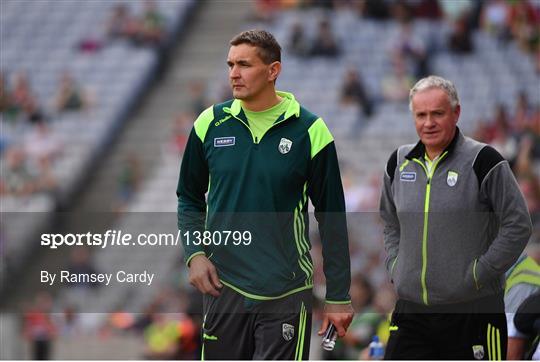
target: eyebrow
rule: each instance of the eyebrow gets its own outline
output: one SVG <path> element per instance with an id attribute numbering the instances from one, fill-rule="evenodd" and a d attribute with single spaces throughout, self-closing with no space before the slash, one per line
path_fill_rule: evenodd
<path id="1" fill-rule="evenodd" d="M 433 113 L 443 113 L 445 112 L 444 108 L 435 108 L 437 109 L 429 110 L 419 110 L 414 113 L 416 114 Z"/>
<path id="2" fill-rule="evenodd" d="M 248 65 L 252 64 L 247 60 L 244 60 L 243 59 L 239 60 L 235 62 L 231 61 L 232 60 L 227 60 L 227 65 L 231 66 L 232 65 L 236 63 L 236 64 L 243 65 Z"/>

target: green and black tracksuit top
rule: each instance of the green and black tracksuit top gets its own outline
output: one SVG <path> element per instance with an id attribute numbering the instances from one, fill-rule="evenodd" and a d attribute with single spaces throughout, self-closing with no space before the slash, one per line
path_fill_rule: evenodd
<path id="1" fill-rule="evenodd" d="M 182 162 L 177 192 L 178 202 L 178 226 L 184 236 L 184 231 L 250 231 L 252 240 L 249 245 L 225 245 L 213 242 L 208 245 L 194 245 L 183 238 L 186 264 L 197 254 L 205 254 L 216 267 L 221 281 L 226 285 L 247 297 L 256 300 L 276 299 L 313 287 L 313 263 L 309 252 L 311 248 L 308 224 L 308 196 L 314 206 L 322 244 L 327 303 L 349 303 L 350 267 L 344 197 L 334 141 L 324 121 L 301 106 L 290 93 L 278 92 L 279 96 L 288 98 L 289 106 L 260 140 L 253 135 L 239 100 L 231 100 L 208 108 L 197 118 L 188 140 Z"/>
<path id="2" fill-rule="evenodd" d="M 464 302 L 502 293 L 504 289 L 504 274 L 518 259 L 531 235 L 531 222 L 526 203 L 507 161 L 492 147 L 466 137 L 457 129 L 454 139 L 439 157 L 433 161 L 430 170 L 425 164 L 425 146 L 420 142 L 399 147 L 391 156 L 387 163 L 380 205 L 381 216 L 384 222 L 384 242 L 387 253 L 386 266 L 396 289 L 399 298 L 424 305 L 437 305 Z"/>

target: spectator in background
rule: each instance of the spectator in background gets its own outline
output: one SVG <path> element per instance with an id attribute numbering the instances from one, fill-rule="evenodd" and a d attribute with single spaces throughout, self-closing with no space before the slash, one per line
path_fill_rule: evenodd
<path id="1" fill-rule="evenodd" d="M 19 196 L 25 196 L 40 192 L 48 192 L 55 189 L 57 182 L 52 173 L 50 168 L 46 166 L 38 160 L 33 160 L 27 157 L 23 147 L 9 147 L 5 152 L 5 161 L 1 165 L 0 190 L 0 194 Z"/>
<path id="2" fill-rule="evenodd" d="M 157 46 L 162 43 L 165 32 L 165 19 L 158 9 L 155 1 L 151 0 L 144 1 L 144 9 L 141 17 L 136 17 L 131 15 L 128 6 L 121 4 L 114 7 L 106 25 L 106 31 L 107 35 L 110 40 L 125 39 L 131 41 L 133 44 L 141 46 Z"/>
<path id="3" fill-rule="evenodd" d="M 37 98 L 30 98 L 24 105 L 23 109 L 25 122 L 35 125 L 47 122 L 47 118 L 43 111 L 37 102 Z"/>
<path id="4" fill-rule="evenodd" d="M 438 0 L 439 5 L 443 13 L 445 19 L 451 24 L 461 17 L 465 14 L 471 14 L 473 10 L 474 4 L 474 0 L 464 0 L 454 1 Z"/>
<path id="5" fill-rule="evenodd" d="M 386 283 L 378 287 L 375 292 L 374 300 L 372 306 L 372 312 L 377 313 L 379 317 L 379 321 L 374 334 L 378 336 L 380 341 L 385 345 L 387 344 L 390 336 L 390 318 L 396 302 L 396 296 L 390 284 Z M 357 358 L 361 360 L 369 360 L 369 347 L 365 347 Z"/>
<path id="6" fill-rule="evenodd" d="M 107 37 L 111 40 L 125 39 L 130 40 L 134 39 L 137 33 L 137 28 L 138 28 L 136 19 L 132 16 L 129 11 L 129 7 L 123 4 L 120 4 L 113 7 L 112 11 L 108 20 L 106 24 L 106 31 Z"/>
<path id="7" fill-rule="evenodd" d="M 526 92 L 522 91 L 517 94 L 516 100 L 515 113 L 513 118 L 512 123 L 515 129 L 521 132 L 531 128 L 533 121 L 534 115 L 533 110 L 529 103 L 529 101 Z"/>
<path id="8" fill-rule="evenodd" d="M 22 113 L 25 121 L 29 123 L 38 123 L 46 119 L 38 103 L 37 99 L 34 95 L 31 89 L 26 73 L 22 72 L 17 72 L 14 77 L 14 89 L 10 96 L 11 102 L 11 106 L 13 117 L 18 117 L 18 115 Z"/>
<path id="9" fill-rule="evenodd" d="M 358 16 L 369 19 L 380 20 L 384 20 L 388 19 L 389 15 L 389 10 L 387 2 L 378 0 L 365 0 L 361 1 L 355 1 L 351 3 Z"/>
<path id="10" fill-rule="evenodd" d="M 0 195 L 26 196 L 42 190 L 41 183 L 45 181 L 39 174 L 36 169 L 30 168 L 27 162 L 26 156 L 23 150 L 15 147 L 11 147 L 6 150 L 5 158 L 1 164 L 0 183 Z"/>
<path id="11" fill-rule="evenodd" d="M 5 82 L 4 74 L 0 71 L 0 112 L 4 112 L 5 111 L 9 108 L 11 100 L 10 101 L 10 96 L 7 88 Z"/>
<path id="12" fill-rule="evenodd" d="M 160 45 L 162 43 L 165 33 L 165 19 L 159 10 L 155 1 L 153 0 L 146 0 L 144 3 L 144 13 L 138 22 L 137 41 L 145 45 L 156 46 Z"/>
<path id="13" fill-rule="evenodd" d="M 507 274 L 505 293 L 505 305 L 508 328 L 508 354 L 507 356 L 509 360 L 520 360 L 526 358 L 527 346 L 527 336 L 516 328 L 514 321 L 516 312 L 522 303 L 530 296 L 540 291 L 540 244 L 537 242 L 531 242 L 528 246 L 524 254 Z"/>
<path id="14" fill-rule="evenodd" d="M 510 35 L 508 25 L 510 10 L 508 2 L 504 0 L 490 0 L 485 2 L 480 17 L 480 25 L 483 30 L 495 36 L 500 42 L 504 42 L 508 41 Z"/>
<path id="15" fill-rule="evenodd" d="M 54 101 L 54 107 L 58 112 L 69 111 L 75 111 L 82 110 L 88 107 L 90 102 L 86 93 L 75 81 L 72 75 L 66 70 L 61 77 L 59 85 Z"/>
<path id="16" fill-rule="evenodd" d="M 519 145 L 519 149 L 514 167 L 514 172 L 521 190 L 524 195 L 533 223 L 540 221 L 540 178 L 533 172 L 532 163 L 531 165 L 532 157 L 531 155 L 534 144 L 533 143 L 533 136 L 528 134 L 523 136 Z"/>
<path id="17" fill-rule="evenodd" d="M 537 292 L 526 299 L 520 306 L 514 318 L 514 323 L 518 331 L 523 335 L 528 337 L 530 345 L 529 349 L 523 357 L 523 359 L 540 360 L 540 344 L 538 336 L 540 335 L 540 292 Z"/>
<path id="18" fill-rule="evenodd" d="M 489 139 L 490 125 L 488 121 L 484 119 L 480 119 L 477 123 L 475 129 L 473 133 L 473 138 L 478 141 L 485 143 L 489 143 Z"/>
<path id="19" fill-rule="evenodd" d="M 139 186 L 141 178 L 139 160 L 135 154 L 129 154 L 124 160 L 120 168 L 120 171 L 117 178 L 117 195 L 115 205 L 113 205 L 113 210 L 120 213 L 123 212 L 135 193 Z"/>
<path id="20" fill-rule="evenodd" d="M 368 346 L 371 341 L 373 336 L 377 333 L 377 329 L 384 316 L 379 313 L 375 308 L 373 302 L 374 302 L 375 292 L 370 282 L 363 274 L 354 275 L 351 285 L 351 297 L 355 311 L 355 316 L 343 341 L 346 345 L 345 352 L 345 359 L 359 359 L 361 351 Z"/>
<path id="21" fill-rule="evenodd" d="M 383 96 L 385 101 L 394 102 L 405 102 L 408 98 L 409 90 L 414 82 L 413 78 L 407 71 L 406 66 L 402 58 L 395 54 L 392 63 L 392 68 L 391 73 L 386 73 L 382 81 L 382 87 L 381 85 Z"/>
<path id="22" fill-rule="evenodd" d="M 30 88 L 28 78 L 25 72 L 19 72 L 14 75 L 14 88 L 12 94 L 11 94 L 13 105 L 19 109 L 23 109 L 26 104 L 34 100 L 35 98 Z"/>
<path id="23" fill-rule="evenodd" d="M 464 14 L 457 19 L 452 25 L 452 30 L 449 35 L 448 42 L 448 47 L 450 51 L 456 54 L 467 54 L 471 53 L 474 49 L 472 38 L 472 34 L 471 29 L 468 22 L 468 14 Z"/>
<path id="24" fill-rule="evenodd" d="M 206 109 L 209 105 L 209 103 L 205 96 L 206 90 L 205 84 L 200 81 L 192 81 L 189 85 L 190 103 L 191 109 L 191 113 L 195 114 L 199 114 Z"/>
<path id="25" fill-rule="evenodd" d="M 190 131 L 193 125 L 194 117 L 192 113 L 180 113 L 176 118 L 174 122 L 172 133 L 172 138 L 170 142 L 170 148 L 171 152 L 175 155 L 183 155 L 184 151 Z"/>
<path id="26" fill-rule="evenodd" d="M 2 120 L 13 121 L 15 120 L 17 113 L 17 108 L 14 106 L 11 93 L 7 86 L 4 74 L 0 71 L 0 113 L 2 116 Z"/>
<path id="27" fill-rule="evenodd" d="M 267 22 L 269 23 L 273 21 L 277 13 L 280 9 L 282 3 L 278 0 L 256 0 L 251 2 L 252 6 L 252 13 L 253 21 Z"/>
<path id="28" fill-rule="evenodd" d="M 420 18 L 424 18 L 430 20 L 438 20 L 442 16 L 441 11 L 439 5 L 437 1 L 429 0 L 417 0 L 408 3 L 412 5 L 412 10 L 414 18 L 416 19 Z"/>
<path id="29" fill-rule="evenodd" d="M 538 104 L 533 112 L 530 121 L 527 126 L 527 129 L 532 132 L 533 135 L 536 135 L 535 148 L 538 151 L 534 152 L 534 154 L 535 159 L 540 159 L 540 152 L 539 148 L 540 144 L 540 104 Z"/>
<path id="30" fill-rule="evenodd" d="M 390 42 L 390 59 L 400 59 L 406 69 L 411 71 L 417 79 L 429 75 L 429 60 L 425 42 L 421 38 L 414 35 L 411 21 L 405 21 L 401 23 L 396 35 Z"/>
<path id="31" fill-rule="evenodd" d="M 511 127 L 509 123 L 506 108 L 503 104 L 498 104 L 495 113 L 495 117 L 489 132 L 488 141 L 495 149 L 501 153 L 501 155 L 511 163 L 515 160 L 518 151 L 516 139 L 513 137 Z"/>
<path id="32" fill-rule="evenodd" d="M 337 57 L 340 53 L 340 49 L 333 33 L 328 19 L 324 19 L 319 22 L 318 26 L 318 30 L 314 40 L 312 44 L 310 53 L 312 56 L 333 57 Z"/>
<path id="33" fill-rule="evenodd" d="M 370 117 L 373 112 L 373 104 L 371 100 L 368 96 L 363 85 L 359 75 L 356 70 L 351 68 L 346 73 L 345 79 L 341 91 L 341 101 L 343 105 L 351 104 L 355 104 L 362 108 L 365 117 Z"/>
<path id="34" fill-rule="evenodd" d="M 309 45 L 307 41 L 305 31 L 303 25 L 299 22 L 295 22 L 291 27 L 289 43 L 289 51 L 294 55 L 301 57 L 308 55 L 309 49 Z"/>
<path id="35" fill-rule="evenodd" d="M 145 358 L 152 360 L 173 360 L 178 353 L 180 337 L 179 330 L 177 322 L 171 319 L 167 313 L 154 313 L 152 316 L 152 321 L 149 326 L 145 328 L 144 332 L 145 348 Z"/>
<path id="36" fill-rule="evenodd" d="M 522 1 L 515 1 L 511 3 L 509 18 L 509 27 L 513 38 L 517 41 L 518 45 L 524 52 L 531 53 L 538 51 L 540 40 L 540 11 L 533 6 L 528 0 L 524 0 Z"/>
<path id="37" fill-rule="evenodd" d="M 27 134 L 24 140 L 24 145 L 25 153 L 29 156 L 31 160 L 34 160 L 44 168 L 48 169 L 57 158 L 63 152 L 63 146 L 59 139 L 53 134 L 48 126 L 45 122 L 41 121 L 36 124 L 32 131 Z"/>
<path id="38" fill-rule="evenodd" d="M 48 293 L 42 292 L 36 296 L 34 304 L 24 315 L 24 320 L 23 335 L 28 340 L 31 345 L 32 353 L 31 359 L 38 360 L 47 360 L 51 359 L 52 349 L 52 343 L 56 335 L 56 327 L 51 318 L 52 302 L 52 298 Z"/>
<path id="39" fill-rule="evenodd" d="M 397 22 L 401 24 L 409 24 L 412 20 L 412 11 L 411 7 L 407 2 L 403 1 L 397 1 L 391 3 L 390 8 L 390 12 L 393 19 Z"/>

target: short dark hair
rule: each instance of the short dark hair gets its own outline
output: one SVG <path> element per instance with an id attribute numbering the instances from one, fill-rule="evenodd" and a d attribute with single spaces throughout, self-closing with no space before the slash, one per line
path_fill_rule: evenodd
<path id="1" fill-rule="evenodd" d="M 230 41 L 230 45 L 235 46 L 242 44 L 248 44 L 257 48 L 260 57 L 265 64 L 269 64 L 276 61 L 281 62 L 281 47 L 275 38 L 271 33 L 264 30 L 248 30 L 237 35 Z"/>

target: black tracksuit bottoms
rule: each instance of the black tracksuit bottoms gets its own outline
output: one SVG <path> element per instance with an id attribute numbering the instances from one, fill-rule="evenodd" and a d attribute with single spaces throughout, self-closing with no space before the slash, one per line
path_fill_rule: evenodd
<path id="1" fill-rule="evenodd" d="M 457 304 L 434 306 L 426 306 L 404 300 L 398 300 L 392 316 L 390 328 L 390 337 L 386 348 L 385 359 L 392 360 L 505 360 L 507 348 L 507 328 L 505 316 L 503 294 Z"/>
<path id="2" fill-rule="evenodd" d="M 202 359 L 212 360 L 216 359 L 223 360 L 305 360 L 309 359 L 311 328 L 312 293 L 311 289 L 297 292 L 285 297 L 273 300 L 257 301 L 245 297 L 229 287 L 224 286 L 219 297 L 204 295 L 204 311 Z"/>

